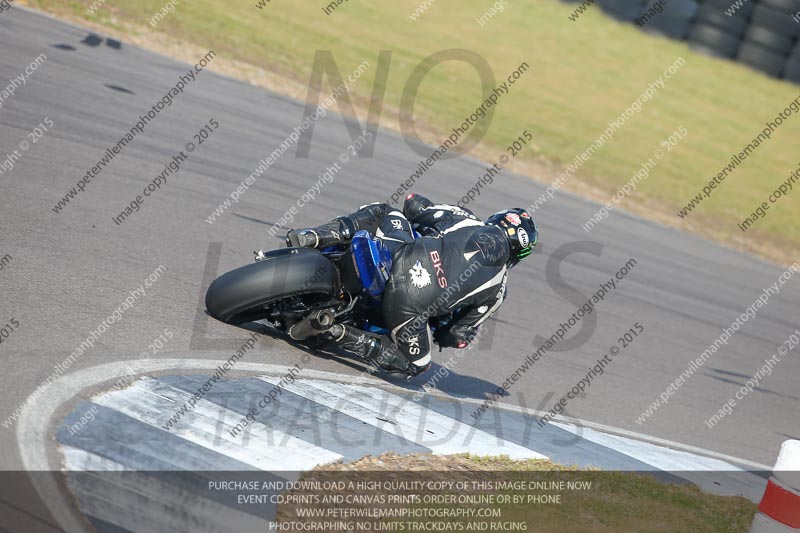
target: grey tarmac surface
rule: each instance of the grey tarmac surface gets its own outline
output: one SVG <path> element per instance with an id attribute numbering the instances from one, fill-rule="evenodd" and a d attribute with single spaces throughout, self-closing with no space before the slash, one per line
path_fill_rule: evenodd
<path id="1" fill-rule="evenodd" d="M 332 111 L 315 125 L 309 159 L 296 158 L 293 147 L 211 226 L 204 220 L 303 119 L 302 103 L 205 71 L 60 213 L 52 212 L 53 205 L 192 67 L 125 44 L 117 48 L 87 37 L 91 32 L 14 7 L 0 17 L 0 81 L 17 76 L 42 52 L 47 60 L 0 110 L 0 160 L 13 151 L 46 116 L 55 124 L 0 179 L 0 255 L 13 257 L 0 273 L 0 325 L 16 319 L 20 327 L 0 344 L 1 376 L 0 417 L 4 420 L 161 264 L 167 271 L 70 369 L 153 356 L 148 347 L 167 328 L 175 335 L 154 358 L 190 353 L 193 359 L 227 359 L 247 338 L 247 332 L 215 322 L 201 314 L 204 277 L 251 262 L 251 250 L 281 245 L 266 232 L 340 155 L 351 141 L 341 117 Z M 639 321 L 646 329 L 566 411 L 571 416 L 772 465 L 782 440 L 800 437 L 797 350 L 784 358 L 779 367 L 712 430 L 704 424 L 799 326 L 800 279 L 792 279 L 645 424 L 635 420 L 785 269 L 684 233 L 618 212 L 588 234 L 579 226 L 596 211 L 599 205 L 562 192 L 534 215 L 541 228 L 541 246 L 535 255 L 511 272 L 508 299 L 489 328 L 491 334 L 457 364 L 438 388 L 453 396 L 479 397 L 497 388 L 534 349 L 534 335 L 548 337 L 632 257 L 638 263 L 596 309 L 596 326 L 588 341 L 572 350 L 548 353 L 515 384 L 505 401 L 544 411 L 575 385 L 624 333 Z M 293 225 L 313 225 L 372 201 L 383 200 L 417 168 L 420 158 L 399 135 L 381 128 L 373 157 L 349 161 L 317 198 L 301 210 Z M 455 202 L 479 179 L 486 164 L 464 157 L 438 162 L 412 189 L 439 202 Z M 504 172 L 469 206 L 483 217 L 506 206 L 528 206 L 546 187 L 529 178 Z M 122 225 L 112 221 L 212 117 L 221 124 L 181 168 Z M 281 341 L 265 342 L 247 356 L 250 361 L 292 365 L 304 352 Z M 14 424 L 0 429 L 0 469 L 21 468 Z M 345 374 L 359 374 L 359 366 L 316 357 L 310 367 Z M 558 251 L 573 251 L 547 277 L 548 263 Z M 445 351 L 434 356 L 440 363 L 452 355 Z M 559 271 L 564 284 L 552 281 Z M 553 177 L 536 176 L 544 184 Z"/>

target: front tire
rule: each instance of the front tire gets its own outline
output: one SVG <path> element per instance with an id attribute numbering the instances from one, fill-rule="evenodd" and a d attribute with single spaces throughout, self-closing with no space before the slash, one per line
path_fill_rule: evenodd
<path id="1" fill-rule="evenodd" d="M 236 324 L 263 318 L 266 314 L 265 309 L 268 304 L 298 295 L 313 294 L 329 298 L 333 296 L 338 277 L 334 264 L 316 250 L 304 248 L 288 248 L 269 252 L 266 259 L 234 270 L 222 275 L 212 282 L 206 294 L 206 308 L 211 316 L 226 323 Z"/>

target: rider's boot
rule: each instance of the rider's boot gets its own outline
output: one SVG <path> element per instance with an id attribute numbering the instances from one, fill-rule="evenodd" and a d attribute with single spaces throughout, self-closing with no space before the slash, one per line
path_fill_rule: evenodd
<path id="1" fill-rule="evenodd" d="M 388 337 L 375 335 L 347 325 L 336 324 L 328 330 L 327 335 L 331 342 L 341 349 L 364 359 L 375 362 L 379 367 L 386 371 L 414 375 L 417 371 L 397 347 L 390 344 Z"/>
<path id="2" fill-rule="evenodd" d="M 291 230 L 287 233 L 286 242 L 288 247 L 304 247 L 320 249 L 336 244 L 349 241 L 358 230 L 367 230 L 374 233 L 383 217 L 389 212 L 389 204 L 370 204 L 347 216 L 338 217 L 327 223 L 317 227 L 297 230 Z"/>
<path id="3" fill-rule="evenodd" d="M 313 228 L 294 230 L 289 230 L 286 237 L 286 242 L 288 247 L 301 247 L 321 249 L 326 247 L 346 240 L 352 237 L 355 232 L 352 222 L 350 222 L 349 217 L 339 217 L 327 223 Z"/>

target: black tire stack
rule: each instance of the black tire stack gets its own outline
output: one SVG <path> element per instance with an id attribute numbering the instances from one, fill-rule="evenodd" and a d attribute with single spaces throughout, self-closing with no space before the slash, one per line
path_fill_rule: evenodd
<path id="1" fill-rule="evenodd" d="M 688 36 L 691 48 L 706 54 L 719 57 L 733 59 L 776 78 L 783 76 L 792 81 L 800 81 L 800 54 L 797 43 L 800 25 L 792 16 L 800 12 L 800 0 L 703 0 Z"/>
<path id="2" fill-rule="evenodd" d="M 744 63 L 773 77 L 780 77 L 787 66 L 791 52 L 795 45 L 797 36 L 800 31 L 800 24 L 793 20 L 792 15 L 800 10 L 800 0 L 761 0 L 754 8 L 750 22 L 736 56 L 738 61 Z"/>
<path id="3" fill-rule="evenodd" d="M 800 41 L 795 46 L 792 54 L 787 61 L 783 75 L 785 79 L 800 84 Z"/>
<path id="4" fill-rule="evenodd" d="M 643 2 L 643 0 L 596 0 L 597 3 L 605 13 L 618 20 L 625 22 L 633 22 L 639 16 Z"/>
<path id="5" fill-rule="evenodd" d="M 752 11 L 752 0 L 748 0 L 731 16 L 726 14 L 734 0 L 705 0 L 701 5 L 692 24 L 688 38 L 691 48 L 704 54 L 724 58 L 733 58 L 738 50 L 742 36 L 747 27 L 749 18 Z"/>
<path id="6" fill-rule="evenodd" d="M 687 39 L 691 48 L 707 55 L 738 61 L 771 76 L 800 84 L 800 0 L 596 0 L 596 4 L 609 15 L 621 21 L 633 23 L 647 32 L 660 34 L 678 40 Z M 581 0 L 564 0 L 573 4 Z M 661 8 L 659 12 L 650 11 Z"/>
<path id="7" fill-rule="evenodd" d="M 642 26 L 645 32 L 661 34 L 674 39 L 681 40 L 685 38 L 689 30 L 690 24 L 694 18 L 699 8 L 697 0 L 646 0 L 642 8 L 639 18 L 642 22 Z"/>

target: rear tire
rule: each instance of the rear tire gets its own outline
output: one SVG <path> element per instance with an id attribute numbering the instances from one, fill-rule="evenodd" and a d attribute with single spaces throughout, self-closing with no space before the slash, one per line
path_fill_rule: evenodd
<path id="1" fill-rule="evenodd" d="M 206 295 L 206 308 L 211 316 L 223 322 L 234 324 L 255 320 L 266 316 L 264 309 L 269 303 L 298 295 L 317 294 L 322 298 L 332 298 L 337 280 L 336 268 L 332 262 L 315 250 L 302 248 L 288 248 L 269 252 L 266 259 L 234 270 L 222 275 L 211 283 Z"/>

